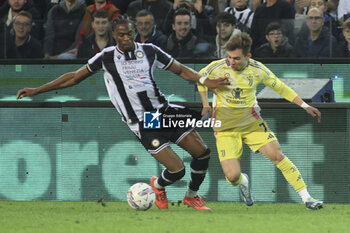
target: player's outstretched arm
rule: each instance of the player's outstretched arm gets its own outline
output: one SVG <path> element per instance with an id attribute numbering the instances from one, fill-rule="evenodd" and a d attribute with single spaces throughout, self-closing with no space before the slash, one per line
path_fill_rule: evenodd
<path id="1" fill-rule="evenodd" d="M 61 89 L 69 87 L 77 84 L 91 75 L 92 75 L 88 70 L 86 66 L 83 66 L 78 70 L 74 72 L 65 73 L 54 81 L 47 83 L 39 87 L 35 88 L 26 88 L 22 89 L 17 92 L 17 99 L 20 99 L 27 96 L 34 96 L 40 93 L 46 92 L 52 90 Z"/>
<path id="2" fill-rule="evenodd" d="M 229 81 L 225 78 L 213 79 L 209 79 L 202 77 L 199 73 L 192 69 L 182 64 L 175 60 L 174 61 L 172 65 L 171 65 L 169 69 L 174 73 L 180 76 L 184 79 L 190 81 L 199 82 L 204 85 L 208 87 L 209 89 L 213 90 L 217 88 L 227 88 L 227 85 L 230 85 Z"/>
<path id="3" fill-rule="evenodd" d="M 199 93 L 201 97 L 203 107 L 202 110 L 201 115 L 203 116 L 207 114 L 211 116 L 212 114 L 212 109 L 209 103 L 208 98 L 208 91 L 199 91 Z"/>
<path id="4" fill-rule="evenodd" d="M 314 117 L 317 117 L 318 119 L 318 123 L 320 123 L 321 119 L 321 112 L 316 108 L 311 106 L 306 103 L 298 96 L 293 100 L 293 104 L 294 103 L 301 107 L 305 109 L 307 113 Z"/>

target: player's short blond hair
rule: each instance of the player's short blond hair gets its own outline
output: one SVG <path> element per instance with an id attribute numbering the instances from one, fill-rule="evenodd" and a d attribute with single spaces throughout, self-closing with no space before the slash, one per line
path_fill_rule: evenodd
<path id="1" fill-rule="evenodd" d="M 242 49 L 243 53 L 245 56 L 249 54 L 247 53 L 250 53 L 252 42 L 252 40 L 248 33 L 244 32 L 240 33 L 239 33 L 230 38 L 231 39 L 227 42 L 226 47 L 227 51 L 232 51 L 238 49 Z"/>

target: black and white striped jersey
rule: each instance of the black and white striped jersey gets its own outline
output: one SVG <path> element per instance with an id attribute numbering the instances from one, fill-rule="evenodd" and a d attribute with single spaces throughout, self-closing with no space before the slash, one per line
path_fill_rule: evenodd
<path id="1" fill-rule="evenodd" d="M 224 11 L 234 15 L 237 21 L 237 26 L 240 30 L 239 25 L 240 24 L 245 25 L 249 30 L 251 27 L 252 22 L 254 14 L 254 13 L 250 8 L 246 8 L 243 10 L 237 10 L 236 8 L 232 7 L 227 7 Z"/>
<path id="2" fill-rule="evenodd" d="M 166 69 L 170 67 L 174 60 L 171 56 L 163 51 L 158 47 L 152 44 L 135 43 L 135 49 L 132 51 L 123 52 L 116 46 L 109 47 L 104 49 L 93 57 L 88 60 L 87 69 L 91 72 L 95 72 L 103 68 L 105 84 L 111 101 L 121 115 L 123 119 L 129 126 L 143 120 L 143 115 L 144 111 L 151 111 L 162 108 L 167 102 L 164 96 L 159 90 L 154 80 L 153 72 L 156 67 Z"/>

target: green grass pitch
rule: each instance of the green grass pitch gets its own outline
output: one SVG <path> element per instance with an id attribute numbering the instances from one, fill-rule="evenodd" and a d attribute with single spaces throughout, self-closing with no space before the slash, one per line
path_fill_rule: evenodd
<path id="1" fill-rule="evenodd" d="M 130 208 L 126 202 L 108 202 L 104 203 L 90 202 L 64 202 L 42 201 L 0 201 L 0 233 L 7 233 L 100 233 L 112 233 L 117 232 L 124 233 L 145 233 L 149 232 L 156 233 L 216 233 L 265 233 L 302 233 L 344 233 L 350 231 L 350 205 L 332 204 L 326 204 L 323 209 L 316 211 L 309 211 L 301 204 L 256 203 L 251 207 L 247 207 L 243 203 L 221 202 L 206 202 L 213 211 L 197 211 L 187 207 L 180 203 L 169 205 L 169 210 L 159 210 L 155 205 L 149 211 L 136 211 Z"/>

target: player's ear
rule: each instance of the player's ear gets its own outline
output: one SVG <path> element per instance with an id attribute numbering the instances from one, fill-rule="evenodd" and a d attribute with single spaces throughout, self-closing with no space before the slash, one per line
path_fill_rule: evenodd
<path id="1" fill-rule="evenodd" d="M 247 58 L 251 58 L 252 56 L 251 52 L 250 54 L 249 52 L 247 55 Z"/>

